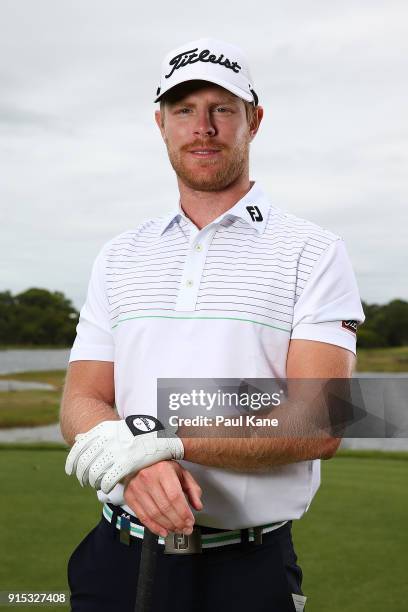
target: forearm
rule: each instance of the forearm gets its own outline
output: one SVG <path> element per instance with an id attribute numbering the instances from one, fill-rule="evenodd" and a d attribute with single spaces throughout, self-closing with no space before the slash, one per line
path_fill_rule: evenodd
<path id="1" fill-rule="evenodd" d="M 261 423 L 275 423 L 275 426 L 253 424 L 242 415 L 240 424 L 235 426 L 226 425 L 224 421 L 219 426 L 214 419 L 208 421 L 208 426 L 198 427 L 188 427 L 182 424 L 177 433 L 182 439 L 185 451 L 184 458 L 189 461 L 215 467 L 221 467 L 242 471 L 267 471 L 275 466 L 319 458 L 328 459 L 334 455 L 341 441 L 341 437 L 335 437 L 332 430 L 333 422 L 333 404 L 326 403 L 322 393 L 313 393 L 307 400 L 297 397 L 274 408 L 267 414 L 262 414 Z M 302 395 L 310 394 L 310 388 L 305 390 L 302 384 Z"/>
<path id="2" fill-rule="evenodd" d="M 182 438 L 185 450 L 184 460 L 209 466 L 225 468 L 243 472 L 266 472 L 276 466 L 302 461 L 320 458 L 327 459 L 333 456 L 341 440 L 328 437 L 322 438 L 285 438 L 281 437 L 265 438 Z"/>
<path id="3" fill-rule="evenodd" d="M 103 421 L 110 420 L 118 420 L 119 417 L 114 407 L 99 399 L 78 395 L 68 395 L 64 394 L 61 405 L 60 418 L 60 426 L 63 437 L 69 446 L 73 445 L 75 441 L 75 436 L 79 433 L 84 433 Z"/>

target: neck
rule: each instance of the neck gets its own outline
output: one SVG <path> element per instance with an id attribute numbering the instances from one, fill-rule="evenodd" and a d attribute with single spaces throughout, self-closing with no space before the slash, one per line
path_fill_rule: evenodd
<path id="1" fill-rule="evenodd" d="M 181 206 L 184 212 L 193 223 L 200 229 L 206 226 L 223 213 L 231 208 L 248 193 L 254 182 L 249 182 L 249 176 L 245 175 L 237 178 L 233 183 L 224 189 L 219 191 L 198 191 L 191 188 L 186 185 L 178 178 L 178 182 Z"/>

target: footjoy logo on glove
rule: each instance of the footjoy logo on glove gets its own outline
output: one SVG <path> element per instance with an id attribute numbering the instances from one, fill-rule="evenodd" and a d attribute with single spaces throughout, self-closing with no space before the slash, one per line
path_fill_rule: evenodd
<path id="1" fill-rule="evenodd" d="M 159 431 L 164 429 L 163 425 L 158 420 L 151 416 L 145 415 L 131 415 L 125 418 L 126 423 L 131 431 L 133 435 L 137 435 L 155 431 Z"/>

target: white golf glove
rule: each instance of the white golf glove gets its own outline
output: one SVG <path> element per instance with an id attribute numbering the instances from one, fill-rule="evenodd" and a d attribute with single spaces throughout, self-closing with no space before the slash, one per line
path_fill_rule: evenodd
<path id="1" fill-rule="evenodd" d="M 102 422 L 87 432 L 76 436 L 75 443 L 69 453 L 66 461 L 65 470 L 67 474 L 71 475 L 75 472 L 81 486 L 89 484 L 96 489 L 100 489 L 107 495 L 121 479 L 128 475 L 160 461 L 170 459 L 181 460 L 184 456 L 184 447 L 181 439 L 172 432 L 164 429 L 160 421 L 149 415 L 132 415 L 123 420 Z"/>

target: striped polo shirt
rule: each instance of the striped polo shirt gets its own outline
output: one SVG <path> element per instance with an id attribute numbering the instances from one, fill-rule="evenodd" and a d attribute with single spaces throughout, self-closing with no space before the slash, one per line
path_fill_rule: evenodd
<path id="1" fill-rule="evenodd" d="M 354 329 L 347 322 L 362 322 L 364 318 L 355 277 L 342 238 L 315 224 L 285 212 L 272 204 L 258 183 L 253 183 L 249 192 L 231 208 L 201 230 L 186 216 L 180 204 L 169 215 L 148 220 L 109 241 L 101 250 L 94 263 L 85 304 L 82 308 L 70 360 L 91 360 L 114 361 L 116 406 L 121 417 L 137 413 L 157 415 L 157 378 L 284 378 L 290 339 L 305 339 L 334 344 L 355 352 L 356 338 Z M 199 524 L 220 528 L 233 529 L 299 518 L 308 508 L 320 482 L 320 462 L 316 460 L 283 465 L 260 475 L 181 462 L 196 478 L 203 490 L 204 510 L 195 513 Z M 98 491 L 99 500 L 123 504 L 122 486 L 118 485 L 108 497 Z"/>

